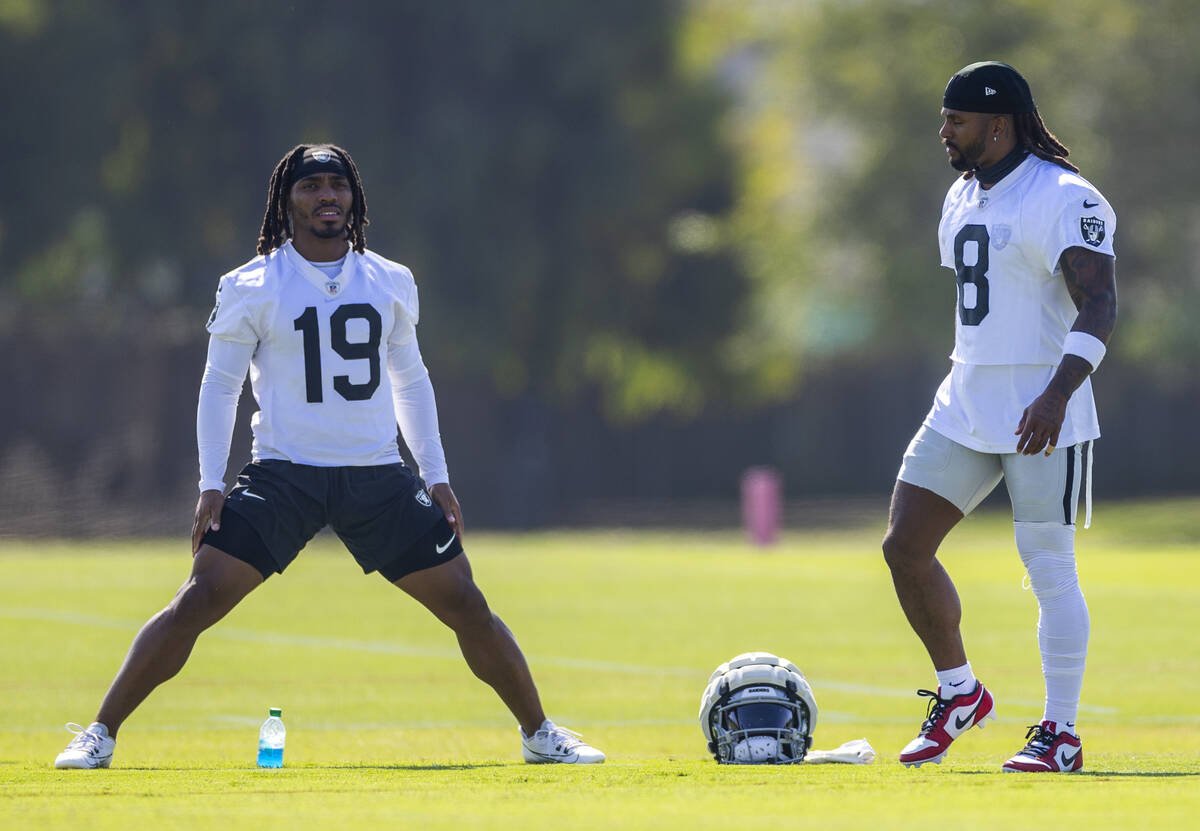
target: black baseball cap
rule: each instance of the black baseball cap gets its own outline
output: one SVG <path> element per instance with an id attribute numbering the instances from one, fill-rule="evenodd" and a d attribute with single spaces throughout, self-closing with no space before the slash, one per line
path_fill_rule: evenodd
<path id="1" fill-rule="evenodd" d="M 1015 68 L 1005 63 L 994 61 L 986 61 L 971 64 L 962 68 L 951 77 L 945 89 L 943 104 L 944 109 L 970 112 L 1002 114 L 1035 112 L 1036 105 L 1028 83 Z"/>

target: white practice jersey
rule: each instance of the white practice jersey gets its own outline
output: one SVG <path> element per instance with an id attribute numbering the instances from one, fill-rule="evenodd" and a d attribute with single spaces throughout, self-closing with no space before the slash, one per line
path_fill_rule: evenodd
<path id="1" fill-rule="evenodd" d="M 417 290 L 410 270 L 369 251 L 359 254 L 351 250 L 335 280 L 305 260 L 289 242 L 269 254 L 258 257 L 220 279 L 216 305 L 206 328 L 216 338 L 256 346 L 250 365 L 251 386 L 260 410 L 252 418 L 254 459 L 280 459 L 317 466 L 361 466 L 398 462 L 397 423 L 387 369 L 388 348 L 415 341 L 418 312 Z"/>
<path id="2" fill-rule="evenodd" d="M 1080 176 L 1030 154 L 1017 168 L 986 191 L 975 178 L 956 180 L 947 193 L 939 229 L 941 264 L 956 273 L 957 299 L 952 370 L 942 384 L 924 424 L 966 446 L 987 453 L 1014 453 L 1018 437 L 1014 433 L 1024 410 L 1045 388 L 1062 358 L 1064 339 L 1078 315 L 1058 263 L 1064 250 L 1082 246 L 1114 257 L 1115 213 L 1097 189 Z M 1100 436 L 1091 384 L 1087 378 L 1070 400 L 1057 445 L 1064 446 Z"/>

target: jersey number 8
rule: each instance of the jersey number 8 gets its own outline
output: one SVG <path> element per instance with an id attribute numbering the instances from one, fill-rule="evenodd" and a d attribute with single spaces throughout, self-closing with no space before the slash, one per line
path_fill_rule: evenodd
<path id="1" fill-rule="evenodd" d="M 989 312 L 989 283 L 986 276 L 989 266 L 989 233 L 984 225 L 969 224 L 962 227 L 956 236 L 954 245 L 955 267 L 958 291 L 958 308 L 961 325 L 978 326 Z M 974 264 L 965 265 L 964 250 L 967 242 L 975 242 Z M 968 306 L 968 294 L 973 294 L 973 302 Z M 973 287 L 968 291 L 967 285 Z"/>
<path id="2" fill-rule="evenodd" d="M 341 305 L 330 316 L 330 344 L 334 352 L 346 360 L 368 360 L 369 380 L 362 383 L 352 383 L 347 374 L 333 377 L 333 389 L 347 401 L 360 401 L 370 399 L 380 384 L 381 372 L 379 349 L 382 333 L 382 322 L 379 312 L 366 302 Z M 309 306 L 294 322 L 294 329 L 302 333 L 305 370 L 306 398 L 309 403 L 321 403 L 323 399 L 320 340 L 317 311 L 316 307 Z M 366 319 L 368 326 L 368 339 L 364 342 L 349 342 L 346 323 L 353 319 Z"/>

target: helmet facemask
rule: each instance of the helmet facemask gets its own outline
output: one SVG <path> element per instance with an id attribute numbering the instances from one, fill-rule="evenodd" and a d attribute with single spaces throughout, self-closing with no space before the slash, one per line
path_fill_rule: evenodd
<path id="1" fill-rule="evenodd" d="M 767 653 L 749 653 L 717 668 L 712 677 L 701 703 L 701 725 L 714 758 L 721 764 L 792 764 L 802 762 L 812 743 L 812 734 L 816 719 L 816 706 L 807 682 L 797 668 L 789 662 Z"/>

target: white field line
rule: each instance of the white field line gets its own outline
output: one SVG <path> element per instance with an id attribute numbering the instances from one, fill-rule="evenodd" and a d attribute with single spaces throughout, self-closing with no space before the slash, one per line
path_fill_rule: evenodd
<path id="1" fill-rule="evenodd" d="M 488 728 L 510 730 L 515 729 L 510 719 L 394 721 L 309 721 L 293 718 L 287 721 L 291 729 L 304 731 L 451 730 Z M 196 723 L 143 725 L 138 729 L 144 732 L 188 732 L 201 728 L 212 731 L 240 731 L 259 728 L 262 718 L 230 714 L 214 714 L 203 717 Z M 595 730 L 648 727 L 676 727 L 699 730 L 695 719 L 592 719 L 584 720 L 563 718 L 563 722 L 583 726 L 590 732 Z M 1200 726 L 1200 714 L 1179 714 L 1121 719 L 1121 724 L 1160 727 Z M 820 715 L 821 722 L 864 725 L 913 724 L 912 717 L 869 718 L 847 713 L 829 713 L 822 711 Z M 43 725 L 11 725 L 0 725 L 0 734 L 44 734 L 58 731 Z M 999 723 L 1024 724 L 1024 719 L 1000 719 Z M 1114 723 L 1105 718 L 1098 723 Z"/>
<path id="2" fill-rule="evenodd" d="M 239 641 L 442 659 L 461 660 L 459 649 L 406 644 L 401 642 L 287 634 L 235 628 L 219 624 L 206 632 L 203 637 Z M 531 654 L 527 656 L 532 665 L 641 676 L 691 678 L 702 686 L 711 671 L 699 671 L 695 668 L 639 664 Z M 63 623 L 128 631 L 139 629 L 144 622 L 64 610 L 28 607 L 0 607 L 0 617 Z M 827 679 L 809 679 L 816 690 L 826 689 L 875 697 L 912 698 L 914 690 L 893 688 Z M 1080 704 L 1080 711 L 1095 714 L 1113 715 L 1118 712 L 1117 708 Z M 1004 703 L 1025 708 L 1041 709 L 1043 701 L 1005 699 Z"/>

